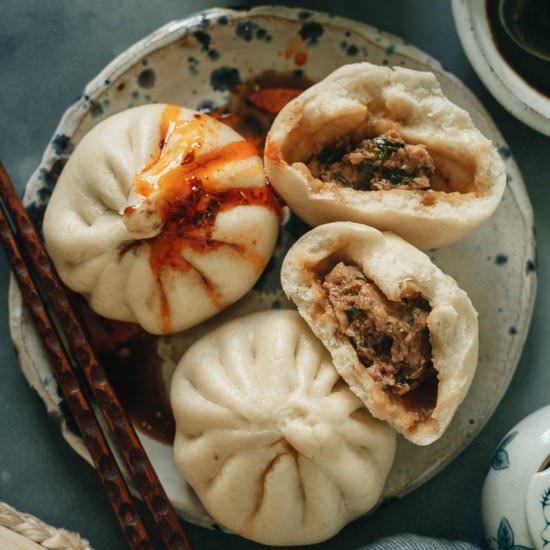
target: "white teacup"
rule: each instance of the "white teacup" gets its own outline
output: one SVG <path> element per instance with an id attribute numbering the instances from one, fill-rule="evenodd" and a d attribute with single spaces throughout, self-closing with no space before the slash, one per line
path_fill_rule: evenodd
<path id="1" fill-rule="evenodd" d="M 496 550 L 550 550 L 550 406 L 546 406 L 531 414 L 511 429 L 503 438 L 495 451 L 482 491 L 482 514 L 485 533 L 489 547 Z"/>

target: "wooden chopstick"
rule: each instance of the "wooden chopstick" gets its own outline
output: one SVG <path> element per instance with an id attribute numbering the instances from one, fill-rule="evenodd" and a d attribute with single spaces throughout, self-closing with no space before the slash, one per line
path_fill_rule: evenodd
<path id="1" fill-rule="evenodd" d="M 25 300 L 30 310 L 36 326 L 52 362 L 52 367 L 67 402 L 84 440 L 120 525 L 132 549 L 154 548 L 143 523 L 137 511 L 125 481 L 113 457 L 91 407 L 82 391 L 78 380 L 66 356 L 61 342 L 54 328 L 27 266 L 19 250 L 11 228 L 3 209 L 0 206 L 0 239 Z"/>
<path id="2" fill-rule="evenodd" d="M 17 231 L 28 260 L 54 312 L 68 343 L 70 353 L 84 374 L 93 395 L 114 437 L 115 442 L 157 526 L 161 537 L 167 548 L 177 550 L 191 550 L 191 546 L 126 413 L 115 394 L 104 370 L 99 363 L 71 306 L 64 288 L 21 201 L 18 196 L 2 163 L 0 161 L 0 197 L 3 201 Z M 75 418 L 78 424 L 81 414 L 84 421 L 79 427 L 96 465 L 97 472 L 104 481 L 109 497 L 125 533 L 131 535 L 138 545 L 131 548 L 153 548 L 149 540 L 116 464 L 111 454 L 105 454 L 108 449 L 96 419 L 89 420 L 92 411 L 78 387 L 78 382 L 65 356 L 60 360 L 62 353 L 59 339 L 47 317 L 47 313 L 22 257 L 17 251 L 11 228 L 4 215 L 2 215 L 2 240 L 26 301 L 32 309 L 37 326 L 52 358 L 55 370 L 61 365 L 58 379 L 70 406 L 75 401 Z M 113 475 L 117 481 L 116 492 L 112 493 L 113 483 L 109 484 Z M 86 405 L 89 412 L 84 413 L 78 407 Z M 98 441 L 105 443 L 98 455 Z M 75 399 L 72 394 L 75 387 L 79 398 Z"/>

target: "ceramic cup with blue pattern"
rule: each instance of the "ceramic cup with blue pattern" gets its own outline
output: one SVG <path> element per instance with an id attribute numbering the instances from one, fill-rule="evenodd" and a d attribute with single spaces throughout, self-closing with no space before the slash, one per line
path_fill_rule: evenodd
<path id="1" fill-rule="evenodd" d="M 506 434 L 497 447 L 493 456 L 490 469 L 482 490 L 482 512 L 484 528 L 489 548 L 497 550 L 550 550 L 550 406 L 546 406 L 529 415 Z"/>

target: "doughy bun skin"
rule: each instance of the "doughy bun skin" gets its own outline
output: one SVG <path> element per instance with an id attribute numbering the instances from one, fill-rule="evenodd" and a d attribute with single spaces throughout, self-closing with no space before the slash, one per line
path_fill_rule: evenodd
<path id="1" fill-rule="evenodd" d="M 270 259 L 277 235 L 279 216 L 275 202 L 265 181 L 262 163 L 255 148 L 229 127 L 210 117 L 178 106 L 157 104 L 138 107 L 121 112 L 101 122 L 82 139 L 69 159 L 58 181 L 48 205 L 43 224 L 46 245 L 61 278 L 71 289 L 83 295 L 95 312 L 110 319 L 138 323 L 148 332 L 158 334 L 177 332 L 195 325 L 236 301 L 252 287 Z"/>
<path id="2" fill-rule="evenodd" d="M 434 74 L 401 68 L 380 67 L 366 62 L 342 66 L 287 104 L 279 113 L 270 130 L 266 143 L 264 162 L 271 184 L 292 210 L 308 224 L 314 226 L 333 221 L 354 221 L 395 233 L 421 248 L 441 247 L 463 238 L 477 227 L 495 211 L 503 195 L 506 179 L 504 165 L 495 147 L 475 126 L 469 114 L 446 98 Z M 339 183 L 335 180 L 323 181 L 313 176 L 308 163 L 334 144 L 345 142 L 359 143 L 363 138 L 378 136 L 390 130 L 397 131 L 406 143 L 424 145 L 433 158 L 436 168 L 432 181 L 434 188 L 423 190 L 404 189 L 399 184 L 384 190 L 363 190 Z"/>
<path id="3" fill-rule="evenodd" d="M 224 527 L 262 544 L 279 545 L 313 544 L 331 537 L 350 521 L 372 509 L 378 501 L 394 459 L 397 435 L 388 425 L 373 418 L 340 378 L 327 351 L 296 312 L 283 310 L 255 313 L 229 322 L 196 342 L 183 356 L 174 374 L 171 389 L 171 401 L 176 421 L 175 460 L 185 479 L 194 489 L 209 514 Z"/>
<path id="4" fill-rule="evenodd" d="M 351 222 L 338 222 L 319 226 L 302 236 L 289 250 L 283 262 L 281 277 L 283 289 L 315 334 L 330 352 L 336 368 L 355 394 L 360 398 L 375 417 L 386 421 L 411 442 L 420 445 L 429 445 L 441 437 L 467 392 L 475 373 L 478 355 L 478 329 L 477 314 L 465 292 L 458 287 L 455 281 L 432 263 L 429 257 L 396 235 Z M 437 383 L 411 393 L 405 398 L 391 393 L 370 375 L 349 339 L 340 328 L 335 312 L 323 287 L 323 278 L 337 261 L 358 267 L 367 279 L 376 285 L 387 299 L 393 302 L 401 302 L 404 295 L 414 293 L 428 302 L 430 311 L 427 317 L 432 365 L 437 377 Z"/>

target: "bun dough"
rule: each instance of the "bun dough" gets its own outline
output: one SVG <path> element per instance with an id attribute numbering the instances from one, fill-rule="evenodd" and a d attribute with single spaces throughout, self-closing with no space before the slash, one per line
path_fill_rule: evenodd
<path id="1" fill-rule="evenodd" d="M 278 232 L 278 212 L 274 199 L 265 184 L 262 163 L 255 149 L 233 130 L 206 115 L 175 106 L 158 104 L 133 108 L 110 117 L 91 130 L 81 141 L 65 166 L 47 207 L 43 226 L 47 248 L 63 281 L 73 290 L 85 296 L 94 311 L 111 319 L 139 323 L 146 331 L 157 334 L 176 332 L 195 325 L 236 301 L 252 287 L 271 256 Z"/>
<path id="2" fill-rule="evenodd" d="M 437 440 L 443 433 L 451 421 L 457 408 L 463 400 L 475 374 L 478 354 L 478 330 L 477 315 L 466 293 L 458 287 L 455 281 L 432 263 L 429 257 L 399 237 L 359 224 L 348 222 L 338 222 L 320 226 L 307 233 L 292 246 L 284 260 L 281 273 L 282 287 L 312 330 L 330 352 L 337 370 L 374 416 L 386 421 L 409 440 L 418 445 L 427 445 Z M 323 278 L 337 261 L 356 266 L 375 284 L 388 300 L 399 302 L 406 293 L 416 292 L 429 302 L 431 310 L 427 317 L 432 363 L 437 379 L 436 387 L 425 382 L 424 391 L 420 385 L 417 393 L 411 392 L 406 398 L 390 393 L 370 375 L 349 339 L 340 329 L 334 309 L 322 284 Z"/>
<path id="3" fill-rule="evenodd" d="M 461 239 L 477 227 L 495 211 L 501 199 L 506 181 L 504 165 L 494 145 L 477 129 L 468 113 L 451 102 L 443 94 L 433 73 L 379 66 L 368 63 L 358 63 L 343 66 L 287 104 L 278 115 L 270 129 L 265 150 L 265 165 L 271 184 L 293 211 L 307 223 L 314 226 L 333 221 L 355 221 L 394 232 L 420 248 L 439 247 Z M 402 190 L 395 184 L 391 190 L 360 190 L 315 178 L 306 164 L 326 147 L 351 137 L 352 143 L 383 134 L 389 130 L 396 130 L 407 144 L 425 144 L 435 163 L 438 187 L 446 190 Z"/>
<path id="4" fill-rule="evenodd" d="M 373 418 L 339 377 L 326 350 L 295 311 L 264 311 L 231 321 L 196 342 L 183 356 L 174 374 L 171 389 L 171 401 L 176 421 L 175 460 L 187 482 L 193 487 L 205 508 L 221 525 L 259 543 L 274 545 L 312 544 L 333 536 L 348 522 L 370 510 L 377 503 L 393 462 L 396 442 L 395 432 L 383 423 Z"/>

